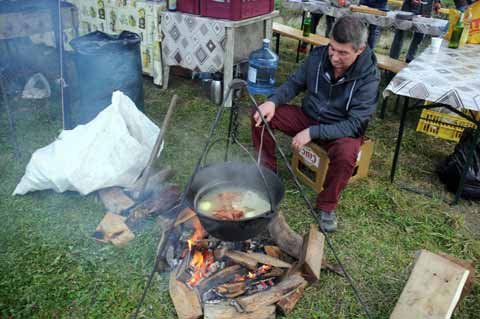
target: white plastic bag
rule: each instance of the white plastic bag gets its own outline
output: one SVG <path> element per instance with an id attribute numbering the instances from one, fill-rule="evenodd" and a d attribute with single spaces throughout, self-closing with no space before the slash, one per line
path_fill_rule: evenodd
<path id="1" fill-rule="evenodd" d="M 90 122 L 85 125 L 80 125 L 73 129 L 63 131 L 55 142 L 34 152 L 24 175 L 12 195 L 23 195 L 30 191 L 52 189 L 59 193 L 68 190 L 77 191 L 84 195 L 103 188 L 115 186 L 128 187 L 134 183 L 146 166 L 160 129 L 143 114 L 128 97 L 121 92 L 117 91 L 112 94 L 112 104 L 102 111 Z"/>

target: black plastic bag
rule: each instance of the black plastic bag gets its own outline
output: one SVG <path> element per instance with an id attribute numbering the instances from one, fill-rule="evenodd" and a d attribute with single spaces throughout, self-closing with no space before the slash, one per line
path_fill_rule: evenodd
<path id="1" fill-rule="evenodd" d="M 75 124 L 84 124 L 90 121 L 101 111 L 111 103 L 112 93 L 116 90 L 120 90 L 129 97 L 139 109 L 143 111 L 144 101 L 144 96 L 140 49 L 140 36 L 135 33 L 124 31 L 118 35 L 111 35 L 97 31 L 75 39 L 69 42 L 75 51 L 74 58 L 77 72 L 78 94 L 80 98 L 80 105 L 73 115 Z"/>
<path id="2" fill-rule="evenodd" d="M 448 190 L 454 193 L 456 193 L 462 173 L 466 163 L 468 153 L 473 141 L 474 130 L 469 128 L 465 129 L 459 142 L 455 148 L 454 153 L 448 156 L 444 162 L 438 166 L 437 171 L 440 180 L 446 185 Z M 471 164 L 466 175 L 462 197 L 468 199 L 480 199 L 480 145 L 477 143 L 473 156 Z"/>

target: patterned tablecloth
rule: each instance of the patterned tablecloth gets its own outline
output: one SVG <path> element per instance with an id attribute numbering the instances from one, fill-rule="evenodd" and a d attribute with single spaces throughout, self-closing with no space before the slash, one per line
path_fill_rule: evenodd
<path id="1" fill-rule="evenodd" d="M 348 14 L 359 17 L 368 24 L 373 24 L 382 27 L 391 27 L 402 30 L 410 30 L 434 36 L 438 36 L 443 33 L 443 29 L 447 26 L 448 21 L 446 20 L 416 16 L 411 21 L 401 20 L 394 18 L 398 11 L 388 11 L 386 16 L 379 16 L 371 14 L 355 12 L 351 12 L 348 8 L 340 8 L 332 5 L 330 1 L 309 1 L 305 2 L 298 0 L 285 0 L 283 3 L 285 7 L 292 9 L 299 10 L 322 13 L 334 17 L 340 17 Z"/>
<path id="2" fill-rule="evenodd" d="M 169 65 L 178 65 L 191 70 L 206 72 L 211 72 L 222 71 L 226 51 L 226 28 L 236 28 L 235 35 L 234 61 L 247 59 L 249 54 L 254 50 L 259 48 L 265 32 L 263 26 L 258 25 L 263 21 L 257 22 L 254 17 L 252 23 L 246 23 L 243 21 L 233 21 L 209 18 L 177 12 L 169 12 L 167 11 L 162 13 L 162 28 L 163 38 L 162 45 L 164 64 Z"/>
<path id="3" fill-rule="evenodd" d="M 446 41 L 443 41 L 441 49 L 438 53 L 433 53 L 430 46 L 422 54 L 415 59 L 405 68 L 394 77 L 384 91 L 384 97 L 392 93 L 409 97 L 447 104 L 456 108 L 463 108 L 478 111 L 480 111 L 480 65 L 477 60 L 480 55 L 480 45 L 476 45 L 470 44 L 461 49 L 448 49 Z"/>
<path id="4" fill-rule="evenodd" d="M 111 34 L 116 34 L 125 30 L 134 32 L 140 35 L 142 39 L 141 43 L 142 65 L 143 72 L 152 76 L 155 84 L 162 85 L 162 66 L 160 50 L 161 33 L 160 26 L 160 12 L 166 8 L 166 1 L 130 0 L 67 0 L 78 7 L 79 15 L 79 33 L 81 35 L 98 30 L 104 32 Z"/>

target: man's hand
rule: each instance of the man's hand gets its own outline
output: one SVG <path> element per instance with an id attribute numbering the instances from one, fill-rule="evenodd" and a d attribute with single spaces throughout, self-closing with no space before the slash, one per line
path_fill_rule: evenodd
<path id="1" fill-rule="evenodd" d="M 266 102 L 265 102 L 259 106 L 259 109 L 261 113 L 268 123 L 274 117 L 275 111 L 275 105 L 272 101 L 268 101 Z M 260 127 L 263 123 L 263 122 L 258 112 L 255 112 L 253 118 L 255 121 L 255 127 Z"/>
<path id="2" fill-rule="evenodd" d="M 436 14 L 439 14 L 441 7 L 441 3 L 439 2 L 435 2 L 433 5 L 433 9 Z"/>
<path id="3" fill-rule="evenodd" d="M 292 141 L 292 147 L 297 151 L 298 151 L 304 146 L 311 141 L 311 137 L 310 135 L 309 128 L 306 128 L 295 136 Z"/>

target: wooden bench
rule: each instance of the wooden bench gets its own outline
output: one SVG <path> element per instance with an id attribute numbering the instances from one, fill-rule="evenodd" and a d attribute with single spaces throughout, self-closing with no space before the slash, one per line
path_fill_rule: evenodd
<path id="1" fill-rule="evenodd" d="M 297 40 L 301 41 L 314 46 L 327 45 L 331 41 L 327 38 L 317 34 L 311 34 L 305 38 L 303 35 L 303 31 L 289 26 L 274 22 L 273 21 L 272 32 L 277 35 L 276 47 L 276 51 L 278 55 L 279 51 L 280 36 L 285 36 Z M 376 54 L 378 67 L 383 70 L 392 72 L 397 73 L 408 64 L 404 62 L 385 55 L 380 54 Z"/>
<path id="2" fill-rule="evenodd" d="M 276 43 L 276 49 L 277 55 L 279 52 L 280 36 L 285 36 L 314 46 L 327 45 L 331 41 L 327 38 L 317 34 L 311 34 L 307 37 L 303 36 L 303 32 L 302 30 L 285 25 L 279 23 L 273 22 L 272 31 L 277 36 Z M 407 63 L 390 57 L 386 55 L 376 53 L 377 63 L 378 68 L 385 71 L 391 72 L 395 74 L 399 72 L 408 65 Z M 385 113 L 386 103 L 386 99 L 383 99 L 380 117 L 383 118 Z M 297 53 L 297 63 L 298 61 L 298 51 Z"/>

